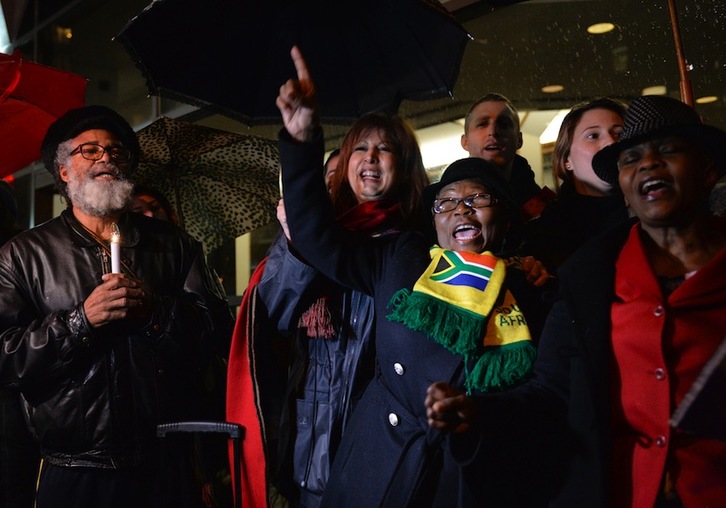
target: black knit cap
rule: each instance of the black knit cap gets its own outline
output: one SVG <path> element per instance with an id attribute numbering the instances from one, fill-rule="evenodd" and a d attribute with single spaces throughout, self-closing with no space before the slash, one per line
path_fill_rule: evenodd
<path id="1" fill-rule="evenodd" d="M 70 110 L 51 124 L 44 138 L 41 148 L 41 155 L 44 166 L 53 176 L 56 172 L 55 159 L 58 146 L 65 141 L 71 139 L 88 130 L 99 129 L 107 130 L 115 135 L 123 145 L 130 150 L 132 157 L 128 167 L 133 168 L 140 156 L 140 146 L 135 132 L 126 120 L 114 110 L 105 106 L 93 105 Z"/>
<path id="2" fill-rule="evenodd" d="M 485 160 L 477 157 L 468 157 L 453 162 L 446 168 L 438 182 L 428 185 L 423 191 L 423 205 L 430 210 L 439 191 L 444 187 L 452 183 L 464 180 L 478 180 L 485 184 L 493 195 L 503 201 L 513 216 L 519 215 L 519 208 L 514 200 L 510 185 L 501 174 L 501 170 L 497 167 Z"/>
<path id="3" fill-rule="evenodd" d="M 623 130 L 619 141 L 604 148 L 595 154 L 592 163 L 595 174 L 604 181 L 617 186 L 618 180 L 618 159 L 621 151 L 646 141 L 660 137 L 674 135 L 693 140 L 706 151 L 708 155 L 714 158 L 719 176 L 724 176 L 726 169 L 726 133 L 716 127 L 703 124 L 699 115 L 693 108 L 678 100 L 663 96 L 650 95 L 637 98 L 630 103 L 624 119 Z"/>

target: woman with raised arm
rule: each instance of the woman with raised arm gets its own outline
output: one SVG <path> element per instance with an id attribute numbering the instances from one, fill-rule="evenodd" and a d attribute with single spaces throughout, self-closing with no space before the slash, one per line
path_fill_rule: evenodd
<path id="1" fill-rule="evenodd" d="M 265 259 L 259 281 L 247 290 L 259 298 L 254 314 L 247 320 L 247 306 L 243 306 L 237 330 L 253 330 L 251 343 L 259 363 L 257 378 L 261 408 L 259 419 L 264 424 L 271 499 L 278 492 L 294 507 L 316 508 L 327 485 L 331 466 L 351 413 L 363 390 L 374 374 L 374 309 L 372 296 L 340 285 L 309 265 L 294 243 L 290 243 L 284 207 L 281 200 L 278 210 L 278 219 L 287 238 L 278 238 Z M 428 181 L 415 134 L 404 120 L 394 115 L 373 113 L 365 115 L 353 123 L 342 143 L 332 170 L 327 162 L 317 178 L 328 186 L 332 205 L 331 216 L 341 227 L 371 237 L 390 237 L 405 230 L 421 228 L 421 195 Z M 249 407 L 249 399 L 239 396 L 237 389 L 249 374 L 239 367 L 238 354 L 230 360 L 228 420 L 249 424 L 238 419 L 242 406 Z M 280 355 L 270 355 L 274 348 L 290 353 L 288 373 L 270 367 L 279 365 Z M 241 334 L 236 332 L 233 348 L 239 348 Z"/>

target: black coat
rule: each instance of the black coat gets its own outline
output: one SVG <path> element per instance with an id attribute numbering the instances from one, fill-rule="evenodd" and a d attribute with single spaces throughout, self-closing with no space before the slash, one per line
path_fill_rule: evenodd
<path id="1" fill-rule="evenodd" d="M 556 200 L 549 202 L 540 216 L 525 223 L 521 229 L 521 245 L 518 251 L 521 255 L 531 255 L 543 263 L 551 273 L 555 273 L 561 264 L 590 239 L 627 219 L 628 215 L 623 196 L 619 193 L 608 196 L 597 197 L 578 194 L 570 182 L 564 182 Z"/>
<path id="2" fill-rule="evenodd" d="M 528 162 L 524 157 L 516 154 L 513 161 L 511 175 L 509 181 L 513 196 L 517 205 L 521 206 L 531 199 L 538 195 L 543 189 L 535 182 L 535 175 Z"/>
<path id="3" fill-rule="evenodd" d="M 574 506 L 609 507 L 611 445 L 610 426 L 610 383 L 611 339 L 610 312 L 614 294 L 615 262 L 632 226 L 632 221 L 627 221 L 613 230 L 608 231 L 583 247 L 558 271 L 562 299 L 554 305 L 541 339 L 540 354 L 547 360 L 559 355 L 558 383 L 567 379 L 563 392 L 568 402 L 567 419 L 567 446 L 561 450 L 567 452 L 562 484 L 552 506 L 570 507 Z M 546 360 L 535 372 L 543 373 L 553 366 Z"/>
<path id="4" fill-rule="evenodd" d="M 534 378 L 524 385 L 504 394 L 478 397 L 482 419 L 479 426 L 482 431 L 478 442 L 464 441 L 457 446 L 465 450 L 478 447 L 479 453 L 504 453 L 496 433 L 505 429 L 513 435 L 530 436 L 531 460 L 538 460 L 542 471 L 547 473 L 541 486 L 553 499 L 550 505 L 565 508 L 584 506 L 593 508 L 609 506 L 611 447 L 610 426 L 610 312 L 614 292 L 615 262 L 632 226 L 632 220 L 627 222 L 597 237 L 577 251 L 559 270 L 560 299 L 554 303 L 540 338 Z"/>

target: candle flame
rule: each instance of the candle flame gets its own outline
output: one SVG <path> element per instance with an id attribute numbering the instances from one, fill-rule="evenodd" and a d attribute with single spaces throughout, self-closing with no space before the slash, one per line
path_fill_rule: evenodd
<path id="1" fill-rule="evenodd" d="M 120 231 L 117 224 L 113 222 L 112 227 L 112 231 L 111 240 L 109 240 L 113 243 L 119 243 L 120 241 Z"/>

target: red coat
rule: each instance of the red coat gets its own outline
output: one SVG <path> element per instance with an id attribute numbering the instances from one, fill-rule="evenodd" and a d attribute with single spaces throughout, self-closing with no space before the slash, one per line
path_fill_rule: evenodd
<path id="1" fill-rule="evenodd" d="M 612 481 L 613 506 L 653 507 L 666 471 L 685 506 L 723 506 L 726 501 L 726 442 L 692 437 L 670 427 L 669 418 L 673 410 L 681 401 L 704 365 L 722 341 L 726 330 L 726 285 L 723 280 L 726 269 L 726 250 L 722 250 L 716 257 L 677 287 L 669 296 L 665 296 L 645 256 L 637 225 L 632 230 L 617 260 L 615 283 L 615 302 L 611 308 L 613 349 L 615 358 L 612 377 L 613 471 Z"/>

